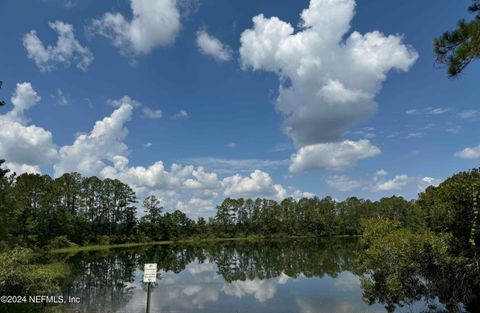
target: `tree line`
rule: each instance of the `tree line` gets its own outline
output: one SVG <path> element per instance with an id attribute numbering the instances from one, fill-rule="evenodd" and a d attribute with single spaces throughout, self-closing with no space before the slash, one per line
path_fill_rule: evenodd
<path id="1" fill-rule="evenodd" d="M 45 175 L 27 173 L 17 176 L 8 174 L 4 169 L 1 174 L 0 194 L 1 240 L 19 245 L 43 247 L 50 244 L 54 247 L 70 242 L 79 245 L 94 243 L 108 244 L 112 243 L 156 241 L 198 237 L 202 237 L 293 236 L 359 235 L 361 231 L 360 221 L 364 218 L 375 217 L 391 218 L 401 221 L 403 225 L 410 227 L 421 227 L 421 219 L 416 203 L 396 196 L 373 201 L 352 197 L 342 201 L 337 201 L 330 197 L 320 198 L 305 198 L 298 200 L 287 198 L 280 202 L 267 199 L 225 199 L 216 209 L 216 214 L 208 219 L 201 217 L 197 220 L 193 220 L 184 213 L 178 210 L 167 212 L 155 196 L 148 196 L 139 209 L 138 200 L 132 188 L 126 184 L 114 179 L 100 179 L 96 177 L 83 177 L 77 173 L 68 173 L 56 178 Z M 139 219 L 139 212 L 143 208 L 143 216 Z"/>
<path id="2" fill-rule="evenodd" d="M 361 234 L 361 228 L 360 221 L 365 218 L 387 218 L 398 219 L 406 226 L 415 228 L 421 225 L 419 213 L 414 201 L 407 201 L 403 197 L 393 196 L 374 201 L 351 197 L 343 201 L 334 200 L 330 197 L 320 198 L 316 197 L 297 200 L 290 197 L 279 202 L 267 199 L 226 199 L 217 208 L 217 212 L 214 218 L 210 221 L 209 225 L 214 233 L 227 237 L 232 237 L 253 235 L 266 236 L 273 234 L 291 236 L 317 236 L 348 235 L 353 236 Z"/>

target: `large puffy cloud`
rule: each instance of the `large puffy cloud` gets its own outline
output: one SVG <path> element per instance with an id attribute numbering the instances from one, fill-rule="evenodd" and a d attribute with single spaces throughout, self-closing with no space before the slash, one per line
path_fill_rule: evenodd
<path id="1" fill-rule="evenodd" d="M 40 127 L 33 125 L 26 126 L 19 123 L 6 120 L 0 116 L 0 158 L 5 159 L 20 164 L 36 165 L 47 164 L 55 160 L 57 153 L 56 149 L 52 142 L 52 134 L 48 131 Z"/>
<path id="2" fill-rule="evenodd" d="M 354 164 L 359 160 L 376 156 L 376 155 L 380 154 L 380 149 L 372 144 L 369 140 L 352 141 L 346 140 L 347 141 L 332 143 L 324 143 L 302 147 L 296 154 L 292 155 L 291 162 L 289 169 L 292 172 L 299 172 L 312 169 L 342 170 Z"/>
<path id="3" fill-rule="evenodd" d="M 55 161 L 57 157 L 57 151 L 55 146 L 52 142 L 52 134 L 48 131 L 40 127 L 33 125 L 27 125 L 27 120 L 24 115 L 25 111 L 37 104 L 41 99 L 33 88 L 30 83 L 24 82 L 16 85 L 16 89 L 11 99 L 13 107 L 10 111 L 3 115 L 0 115 L 0 159 L 7 159 L 7 167 L 18 173 L 27 172 L 39 172 L 39 165 L 49 164 Z"/>
<path id="4" fill-rule="evenodd" d="M 54 166 L 55 174 L 59 175 L 65 172 L 69 172 L 76 171 L 86 175 L 97 175 L 101 170 L 107 166 L 106 160 L 113 162 L 118 160 L 114 157 L 123 155 L 128 149 L 123 141 L 128 133 L 128 129 L 124 128 L 124 123 L 131 119 L 133 105 L 130 98 L 126 97 L 121 100 L 121 104 L 111 115 L 96 123 L 92 130 L 89 134 L 82 134 L 77 137 L 72 145 L 60 148 L 60 159 Z"/>
<path id="5" fill-rule="evenodd" d="M 231 48 L 224 44 L 218 39 L 208 34 L 206 31 L 202 30 L 197 32 L 196 42 L 200 52 L 205 55 L 211 56 L 216 60 L 220 62 L 227 61 L 231 59 Z"/>
<path id="6" fill-rule="evenodd" d="M 125 156 L 115 156 L 113 166 L 105 166 L 101 171 L 102 176 L 106 177 L 117 178 L 135 187 L 139 190 L 165 190 L 174 191 L 183 186 L 184 181 L 190 177 L 194 169 L 193 166 L 185 166 L 174 164 L 169 169 L 166 169 L 162 161 L 156 161 L 153 165 L 146 167 L 141 166 L 131 167 L 127 166 L 129 161 Z"/>
<path id="7" fill-rule="evenodd" d="M 86 47 L 82 46 L 76 38 L 75 38 L 73 26 L 69 24 L 58 21 L 54 22 L 49 22 L 50 28 L 56 32 L 58 36 L 56 45 L 51 45 L 45 46 L 37 35 L 36 30 L 32 30 L 23 36 L 23 44 L 28 53 L 28 57 L 34 60 L 38 68 L 42 71 L 52 71 L 58 64 L 62 64 L 67 67 L 74 63 L 76 67 L 85 72 L 94 58 L 92 52 Z"/>
<path id="8" fill-rule="evenodd" d="M 408 71 L 418 57 L 417 53 L 410 47 L 402 43 L 401 35 L 385 35 L 378 31 L 373 31 L 363 35 L 356 31 L 349 33 L 350 23 L 354 15 L 355 0 L 311 0 L 309 7 L 301 13 L 301 25 L 297 32 L 291 24 L 274 17 L 268 18 L 261 14 L 253 17 L 253 27 L 244 31 L 241 36 L 240 56 L 243 69 L 262 70 L 276 73 L 280 80 L 279 94 L 275 105 L 277 110 L 285 116 L 284 130 L 300 150 L 292 158 L 291 170 L 295 172 L 313 168 L 338 169 L 348 165 L 353 160 L 364 158 L 360 155 L 355 159 L 342 158 L 338 164 L 335 160 L 326 160 L 331 156 L 327 150 L 338 150 L 348 145 L 353 145 L 352 141 L 338 142 L 349 128 L 369 117 L 377 111 L 375 97 L 379 92 L 388 72 L 393 69 Z M 365 145 L 362 140 L 355 144 L 359 146 Z"/>
<path id="9" fill-rule="evenodd" d="M 354 14 L 355 0 L 311 0 L 309 7 L 301 13 L 301 29 L 296 32 L 292 26 L 276 17 L 268 18 L 261 14 L 253 18 L 253 28 L 245 30 L 241 36 L 240 56 L 244 68 L 276 72 L 281 82 L 278 98 L 276 102 L 277 109 L 287 117 L 284 126 L 287 134 L 300 146 L 338 140 L 349 127 L 363 120 L 375 112 L 377 108 L 374 99 L 386 77 L 387 72 L 393 69 L 407 71 L 417 58 L 417 53 L 403 43 L 400 36 L 387 36 L 377 31 L 370 32 L 363 35 L 355 31 L 343 39 L 349 30 L 349 26 Z"/>
<path id="10" fill-rule="evenodd" d="M 111 40 L 114 46 L 118 48 L 125 54 L 134 54 L 132 55 L 146 54 L 158 46 L 166 46 L 172 44 L 181 28 L 180 17 L 180 13 L 178 9 L 176 0 L 159 0 L 155 1 L 147 0 L 130 0 L 130 5 L 133 13 L 133 17 L 129 22 L 122 14 L 107 12 L 101 19 L 97 19 L 93 21 L 89 28 L 91 32 L 97 33 Z"/>

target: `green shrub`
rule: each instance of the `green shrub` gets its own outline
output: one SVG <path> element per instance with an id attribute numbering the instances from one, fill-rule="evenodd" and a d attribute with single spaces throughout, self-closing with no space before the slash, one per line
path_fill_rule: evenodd
<path id="1" fill-rule="evenodd" d="M 30 249 L 22 248 L 15 248 L 8 252 L 0 254 L 0 285 L 0 293 L 5 295 L 36 294 L 46 294 L 59 291 L 59 281 L 67 276 L 69 271 L 68 266 L 62 263 L 35 264 L 34 255 Z"/>
<path id="2" fill-rule="evenodd" d="M 100 235 L 97 239 L 98 244 L 103 245 L 109 245 L 111 242 L 111 238 L 109 236 L 105 235 L 101 236 Z"/>
<path id="3" fill-rule="evenodd" d="M 426 224 L 431 230 L 436 232 L 451 233 L 453 236 L 455 247 L 463 253 L 471 255 L 478 253 L 478 249 L 474 243 L 480 243 L 480 228 L 476 227 L 480 222 L 480 217 L 478 213 L 478 206 L 480 187 L 480 168 L 464 172 L 459 173 L 452 176 L 436 187 L 431 186 L 419 195 L 418 204 L 420 210 L 424 213 Z"/>
<path id="4" fill-rule="evenodd" d="M 58 236 L 49 241 L 49 242 L 46 247 L 48 251 L 49 250 L 65 248 L 73 247 L 77 247 L 78 245 L 72 242 L 65 236 Z"/>
<path id="5" fill-rule="evenodd" d="M 136 236 L 135 237 L 134 242 L 142 242 L 142 243 L 154 241 L 151 238 L 143 233 L 141 233 Z"/>
<path id="6" fill-rule="evenodd" d="M 441 302 L 452 305 L 452 312 L 456 312 L 453 306 L 457 305 L 467 296 L 468 292 L 456 293 L 456 290 L 468 290 L 469 288 L 464 269 L 468 268 L 467 259 L 452 255 L 451 246 L 453 239 L 452 234 L 438 233 L 428 230 L 416 232 L 401 227 L 398 222 L 385 219 L 374 219 L 362 221 L 363 235 L 361 239 L 365 249 L 360 256 L 361 270 L 365 272 L 361 280 L 365 300 L 371 304 L 375 302 L 385 303 L 388 312 L 393 312 L 396 306 L 402 306 L 423 298 L 428 300 L 439 297 Z M 457 288 L 451 288 L 454 284 Z"/>

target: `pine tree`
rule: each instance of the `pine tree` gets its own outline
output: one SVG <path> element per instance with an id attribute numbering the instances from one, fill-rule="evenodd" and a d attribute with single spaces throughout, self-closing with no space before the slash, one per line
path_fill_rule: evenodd
<path id="1" fill-rule="evenodd" d="M 13 209 L 13 205 L 11 197 L 11 180 L 7 176 L 9 170 L 1 167 L 5 162 L 4 160 L 0 160 L 0 241 L 7 239 L 9 228 L 11 224 L 11 210 Z"/>
<path id="2" fill-rule="evenodd" d="M 448 31 L 439 37 L 435 39 L 433 43 L 435 52 L 437 56 L 437 63 L 446 64 L 448 68 L 448 75 L 452 77 L 456 76 L 463 72 L 466 67 L 474 60 L 480 58 L 480 0 L 473 0 L 473 4 L 469 7 L 469 11 L 476 14 L 474 20 L 468 22 L 463 19 L 459 21 L 456 29 L 452 31 Z"/>

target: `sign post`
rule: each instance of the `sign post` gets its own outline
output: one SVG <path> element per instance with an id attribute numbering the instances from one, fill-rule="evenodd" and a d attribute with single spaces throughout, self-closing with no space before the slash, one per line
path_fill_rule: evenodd
<path id="1" fill-rule="evenodd" d="M 144 265 L 144 282 L 147 283 L 147 300 L 146 313 L 150 313 L 150 294 L 151 284 L 152 282 L 156 282 L 157 270 L 157 264 L 155 263 L 148 263 Z"/>

